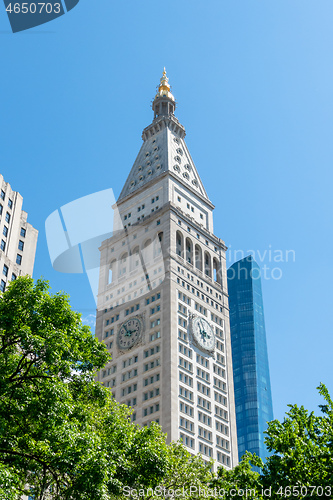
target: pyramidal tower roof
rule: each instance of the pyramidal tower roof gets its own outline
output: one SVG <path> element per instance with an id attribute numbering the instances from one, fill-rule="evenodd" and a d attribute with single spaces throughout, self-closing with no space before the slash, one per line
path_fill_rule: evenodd
<path id="1" fill-rule="evenodd" d="M 169 174 L 176 178 L 189 189 L 210 203 L 206 192 L 185 142 L 185 129 L 174 115 L 176 104 L 164 67 L 163 74 L 154 99 L 152 105 L 154 116 L 152 123 L 144 129 L 142 135 L 143 143 L 119 197 L 118 203 L 143 187 L 148 188 L 148 184 L 158 177 Z"/>

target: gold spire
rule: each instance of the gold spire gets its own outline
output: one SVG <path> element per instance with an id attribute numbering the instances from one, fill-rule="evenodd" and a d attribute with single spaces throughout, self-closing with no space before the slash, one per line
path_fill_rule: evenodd
<path id="1" fill-rule="evenodd" d="M 163 96 L 167 97 L 173 100 L 174 101 L 175 100 L 173 95 L 170 91 L 171 88 L 169 83 L 168 82 L 169 80 L 167 76 L 165 66 L 164 68 L 162 77 L 160 80 L 160 84 L 158 89 L 158 93 L 156 94 L 155 99 Z"/>

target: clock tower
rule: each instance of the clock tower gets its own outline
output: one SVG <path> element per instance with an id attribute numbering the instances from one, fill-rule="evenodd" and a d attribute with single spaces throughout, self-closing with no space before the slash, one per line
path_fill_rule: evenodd
<path id="1" fill-rule="evenodd" d="M 231 468 L 237 464 L 237 443 L 226 270 L 225 245 L 213 232 L 213 205 L 208 197 L 185 142 L 185 129 L 174 115 L 176 103 L 164 70 L 153 104 L 154 120 L 142 133 L 143 143 L 116 204 L 113 236 L 102 243 L 96 334 L 112 353 L 112 360 L 97 377 L 105 386 L 110 388 L 118 401 L 133 407 L 132 420 L 141 425 L 148 425 L 153 421 L 159 422 L 170 441 L 181 439 L 190 452 L 202 454 L 205 459 L 214 458 L 216 464 Z"/>

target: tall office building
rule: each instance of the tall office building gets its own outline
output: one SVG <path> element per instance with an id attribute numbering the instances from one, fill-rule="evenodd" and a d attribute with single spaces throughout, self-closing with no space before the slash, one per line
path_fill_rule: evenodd
<path id="1" fill-rule="evenodd" d="M 213 232 L 213 205 L 208 197 L 185 142 L 185 130 L 174 114 L 176 105 L 165 71 L 152 104 L 154 121 L 142 132 L 143 144 L 126 181 L 115 208 L 114 235 L 102 243 L 96 335 L 107 346 L 112 355 L 112 362 L 97 376 L 104 385 L 111 388 L 117 400 L 133 407 L 133 419 L 142 426 L 156 420 L 172 441 L 182 438 L 184 445 L 193 453 L 201 452 L 205 459 L 212 458 L 229 469 L 237 464 L 237 446 L 225 252 L 227 247 Z"/>
<path id="2" fill-rule="evenodd" d="M 10 185 L 4 181 L 3 177 L 0 173 L 0 270 L 1 274 L 0 283 L 0 291 L 5 291 L 6 285 L 11 281 L 22 275 L 32 275 L 33 271 L 37 241 L 38 231 L 27 222 L 27 213 L 22 210 L 23 198 L 19 193 L 12 190 Z"/>
<path id="3" fill-rule="evenodd" d="M 262 294 L 260 268 L 251 255 L 231 265 L 227 272 L 228 280 L 232 353 L 235 393 L 235 399 L 239 460 L 246 450 L 255 453 L 263 459 L 269 455 L 264 444 L 264 432 L 267 428 L 267 422 L 273 419 L 273 413 L 269 369 Z"/>

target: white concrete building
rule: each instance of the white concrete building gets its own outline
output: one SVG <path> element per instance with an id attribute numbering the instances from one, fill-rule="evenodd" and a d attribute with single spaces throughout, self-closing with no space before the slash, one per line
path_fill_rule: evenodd
<path id="1" fill-rule="evenodd" d="M 133 407 L 133 420 L 142 425 L 149 425 L 152 420 L 158 422 L 170 441 L 181 439 L 190 452 L 202 454 L 205 459 L 212 458 L 229 469 L 237 464 L 237 445 L 225 254 L 226 246 L 213 232 L 213 205 L 208 197 L 185 142 L 185 130 L 174 115 L 176 105 L 165 71 L 153 103 L 154 121 L 142 132 L 143 143 L 115 207 L 114 235 L 102 243 L 96 335 L 107 346 L 113 358 L 107 367 L 99 373 L 98 379 L 113 392 L 117 400 Z"/>
<path id="2" fill-rule="evenodd" d="M 22 275 L 32 275 L 33 271 L 37 241 L 38 231 L 27 222 L 27 213 L 22 210 L 23 198 L 18 192 L 13 191 L 9 183 L 5 182 L 2 175 L 0 173 L 0 270 L 1 274 L 0 281 L 0 291 L 4 291 L 8 283 L 13 280 Z"/>

